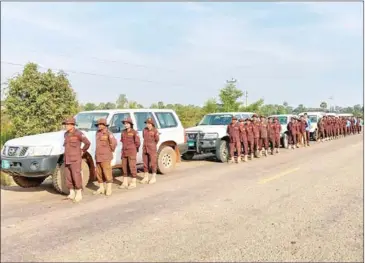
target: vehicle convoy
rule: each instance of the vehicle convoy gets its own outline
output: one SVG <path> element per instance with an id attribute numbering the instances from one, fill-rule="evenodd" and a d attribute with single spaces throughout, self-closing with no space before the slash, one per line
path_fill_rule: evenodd
<path id="1" fill-rule="evenodd" d="M 186 129 L 188 148 L 187 152 L 182 155 L 183 159 L 190 160 L 196 155 L 208 153 L 213 153 L 217 159 L 221 162 L 226 162 L 228 158 L 228 142 L 227 126 L 231 123 L 233 115 L 239 119 L 245 119 L 250 118 L 255 114 L 251 112 L 225 112 L 223 113 L 214 113 L 205 115 L 201 121 L 195 127 L 191 127 Z"/>
<path id="2" fill-rule="evenodd" d="M 95 145 L 96 129 L 95 125 L 98 119 L 103 118 L 107 119 L 109 125 L 109 129 L 114 135 L 118 142 L 113 158 L 112 163 L 113 169 L 121 169 L 121 152 L 122 146 L 120 141 L 121 133 L 124 128 L 122 121 L 128 117 L 132 118 L 134 124 L 134 128 L 138 131 L 142 144 L 143 142 L 142 130 L 146 127 L 144 121 L 148 118 L 152 118 L 160 135 L 160 140 L 157 146 L 158 152 L 158 172 L 162 174 L 170 173 L 175 168 L 176 162 L 180 162 L 180 156 L 187 150 L 186 137 L 184 129 L 177 115 L 173 110 L 161 109 L 124 109 L 120 110 L 101 110 L 80 112 L 75 117 L 77 129 L 83 132 L 91 143 L 89 150 L 83 155 L 82 168 L 83 185 L 85 187 L 88 182 L 96 180 L 95 167 Z M 26 188 L 39 186 L 48 176 L 52 176 L 52 182 L 55 189 L 61 193 L 66 194 L 70 193 L 65 184 L 64 166 L 63 159 L 64 149 L 63 145 L 65 131 L 52 132 L 34 135 L 17 138 L 7 141 L 1 151 L 1 156 L 2 170 L 12 176 L 15 182 L 20 186 Z M 142 150 L 140 149 L 137 155 L 137 165 L 143 164 L 142 155 Z"/>
<path id="3" fill-rule="evenodd" d="M 307 113 L 307 115 L 311 123 L 310 131 L 310 139 L 317 141 L 318 137 L 318 122 L 325 114 L 324 112 L 303 112 L 298 115 L 300 116 L 304 116 L 305 113 Z"/>
<path id="4" fill-rule="evenodd" d="M 283 148 L 288 148 L 289 146 L 289 137 L 287 129 L 287 126 L 290 121 L 292 117 L 298 118 L 298 116 L 297 115 L 289 114 L 282 114 L 278 115 L 270 115 L 269 117 L 275 118 L 274 117 L 278 118 L 278 120 L 281 126 L 280 143 Z"/>

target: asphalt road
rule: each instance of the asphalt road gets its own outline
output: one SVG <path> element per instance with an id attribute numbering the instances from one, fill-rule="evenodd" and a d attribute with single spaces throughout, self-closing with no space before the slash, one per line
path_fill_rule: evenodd
<path id="1" fill-rule="evenodd" d="M 1 261 L 63 261 L 140 261 L 250 261 L 300 261 L 363 262 L 363 138 L 361 134 L 334 141 L 314 144 L 310 148 L 291 150 L 282 150 L 279 155 L 258 159 L 248 163 L 231 165 L 204 161 L 183 162 L 172 175 L 159 177 L 156 185 L 141 185 L 132 191 L 115 189 L 112 197 L 93 196 L 90 190 L 86 191 L 83 202 L 79 204 L 63 201 L 63 197 L 54 193 L 47 184 L 32 191 L 14 187 L 2 191 L 1 236 Z"/>

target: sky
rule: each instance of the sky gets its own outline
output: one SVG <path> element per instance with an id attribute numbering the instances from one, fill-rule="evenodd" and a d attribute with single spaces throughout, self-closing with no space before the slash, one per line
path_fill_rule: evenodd
<path id="1" fill-rule="evenodd" d="M 363 103 L 363 3 L 327 3 L 323 2 L 291 3 L 287 2 L 259 3 L 238 2 L 224 3 L 178 2 L 172 3 L 97 3 L 44 3 L 1 3 L 1 83 L 22 71 L 22 67 L 5 63 L 22 64 L 34 62 L 45 68 L 61 69 L 67 72 L 72 86 L 81 102 L 115 102 L 119 94 L 126 94 L 128 98 L 147 106 L 155 102 L 176 103 L 202 105 L 208 98 L 218 98 L 219 91 L 229 79 L 235 78 L 239 89 L 248 92 L 248 103 L 264 98 L 265 103 L 281 104 L 285 101 L 294 106 L 301 104 L 317 108 L 323 100 L 331 105 L 350 106 Z"/>

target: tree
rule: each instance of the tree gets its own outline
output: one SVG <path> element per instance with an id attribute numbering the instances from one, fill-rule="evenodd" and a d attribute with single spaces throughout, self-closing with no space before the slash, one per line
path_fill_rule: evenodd
<path id="1" fill-rule="evenodd" d="M 242 97 L 243 93 L 241 90 L 237 89 L 236 85 L 233 83 L 228 83 L 224 88 L 220 90 L 219 96 L 220 100 L 223 105 L 222 106 L 224 112 L 237 111 L 238 111 L 241 105 L 241 102 L 236 101 L 241 97 Z"/>
<path id="2" fill-rule="evenodd" d="M 9 79 L 7 96 L 5 100 L 6 110 L 9 117 L 14 127 L 16 137 L 40 133 L 55 131 L 59 129 L 63 120 L 67 117 L 72 116 L 78 112 L 78 104 L 75 93 L 72 89 L 65 73 L 61 71 L 55 74 L 50 70 L 44 73 L 39 72 L 37 64 L 33 63 L 28 63 L 24 68 L 22 74 Z"/>
<path id="3" fill-rule="evenodd" d="M 96 110 L 97 109 L 97 105 L 93 103 L 86 103 L 83 107 L 82 106 L 83 110 L 88 111 Z"/>
<path id="4" fill-rule="evenodd" d="M 205 114 L 218 112 L 219 111 L 219 107 L 217 103 L 216 99 L 210 99 L 206 101 L 202 109 L 202 110 L 204 113 Z"/>
<path id="5" fill-rule="evenodd" d="M 284 107 L 288 107 L 289 106 L 288 102 L 284 101 L 283 104 Z"/>
<path id="6" fill-rule="evenodd" d="M 104 106 L 103 110 L 104 109 L 116 109 L 116 104 L 111 102 L 107 102 Z"/>
<path id="7" fill-rule="evenodd" d="M 320 107 L 322 110 L 326 110 L 327 108 L 327 103 L 325 102 L 321 102 Z"/>
<path id="8" fill-rule="evenodd" d="M 125 94 L 120 94 L 116 102 L 116 108 L 119 109 L 123 109 L 128 108 L 128 100 Z"/>
<path id="9" fill-rule="evenodd" d="M 293 112 L 298 113 L 296 114 L 303 112 L 307 111 L 307 110 L 304 106 L 303 104 L 299 104 L 298 107 L 293 110 Z"/>

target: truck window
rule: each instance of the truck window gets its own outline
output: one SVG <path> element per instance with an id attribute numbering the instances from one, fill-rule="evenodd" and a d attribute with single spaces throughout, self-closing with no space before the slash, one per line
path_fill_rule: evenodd
<path id="1" fill-rule="evenodd" d="M 179 126 L 174 116 L 171 112 L 155 112 L 155 114 L 160 124 L 160 126 L 162 129 L 165 128 L 171 128 Z"/>
<path id="2" fill-rule="evenodd" d="M 119 133 L 120 132 L 124 129 L 124 124 L 121 122 L 125 119 L 131 116 L 130 115 L 129 113 L 118 113 L 114 115 L 113 116 L 110 125 L 110 127 L 116 127 Z"/>
<path id="3" fill-rule="evenodd" d="M 156 128 L 158 128 L 156 124 L 156 121 L 152 113 L 153 112 L 135 112 L 134 115 L 136 120 L 137 126 L 135 129 L 139 130 L 137 131 L 142 131 L 145 127 L 146 124 L 144 123 L 148 118 L 152 118 L 155 124 Z"/>
<path id="4" fill-rule="evenodd" d="M 81 130 L 89 131 L 92 130 L 97 130 L 97 127 L 94 125 L 96 124 L 98 119 L 103 118 L 107 119 L 106 118 L 108 117 L 109 113 L 105 112 L 82 112 L 84 113 L 80 113 L 75 116 L 76 123 L 76 127 Z"/>

